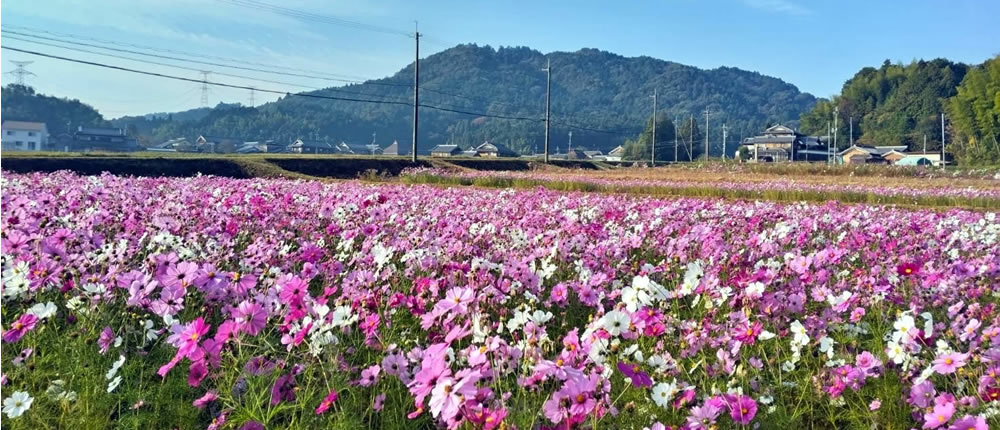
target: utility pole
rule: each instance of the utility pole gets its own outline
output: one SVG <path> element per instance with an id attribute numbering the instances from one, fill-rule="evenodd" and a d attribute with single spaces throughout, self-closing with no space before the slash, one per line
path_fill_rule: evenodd
<path id="1" fill-rule="evenodd" d="M 417 161 L 418 137 L 418 118 L 419 114 L 418 110 L 419 104 L 419 44 L 420 34 L 417 27 L 417 23 L 415 23 L 415 31 L 414 35 L 415 39 L 415 51 L 413 97 L 413 114 L 412 135 L 411 162 L 416 163 Z"/>
<path id="2" fill-rule="evenodd" d="M 723 162 L 726 158 L 726 151 L 727 141 L 726 143 L 727 135 L 727 127 L 725 123 L 724 122 L 722 129 L 723 138 L 722 155 Z"/>
<path id="3" fill-rule="evenodd" d="M 657 102 L 657 90 L 658 89 L 654 88 L 654 92 L 652 96 L 653 100 L 652 128 L 651 151 L 651 166 L 655 167 L 656 158 L 655 157 L 656 133 L 656 124 Z"/>
<path id="4" fill-rule="evenodd" d="M 943 168 L 946 164 L 945 155 L 945 114 L 941 111 L 941 164 Z"/>
<path id="5" fill-rule="evenodd" d="M 11 63 L 15 64 L 16 68 L 15 70 L 7 73 L 14 76 L 16 80 L 16 84 L 20 86 L 25 86 L 25 76 L 38 76 L 33 73 L 25 69 L 25 65 L 26 66 L 33 63 L 33 61 L 11 61 Z"/>
<path id="6" fill-rule="evenodd" d="M 838 126 L 839 106 L 835 107 L 834 114 L 834 123 L 833 144 L 834 148 L 839 148 L 837 144 L 837 139 L 839 132 Z"/>
<path id="7" fill-rule="evenodd" d="M 927 147 L 927 137 L 925 133 L 923 136 L 923 154 L 926 155 L 927 150 L 926 145 Z"/>
<path id="8" fill-rule="evenodd" d="M 705 145 L 705 154 L 706 162 L 709 161 L 710 150 L 709 145 L 709 118 L 710 112 L 707 107 L 705 111 L 706 121 L 706 125 L 705 130 L 706 128 Z"/>
<path id="9" fill-rule="evenodd" d="M 830 121 L 828 121 L 827 128 L 827 133 L 826 137 L 828 153 L 828 164 L 832 164 L 833 160 L 833 150 L 831 144 L 831 137 L 832 129 Z"/>
<path id="10" fill-rule="evenodd" d="M 201 90 L 201 105 L 204 107 L 208 107 L 208 94 L 209 90 L 208 81 L 208 77 L 211 72 L 209 71 L 201 71 L 202 79 L 202 83 L 200 88 Z"/>
<path id="11" fill-rule="evenodd" d="M 678 138 L 677 127 L 678 121 L 675 117 L 675 119 L 673 122 L 673 126 L 675 138 L 674 147 L 674 163 L 676 164 L 678 161 Z"/>
<path id="12" fill-rule="evenodd" d="M 850 136 L 849 140 L 850 146 L 853 146 L 853 116 L 851 116 L 849 117 L 850 125 Z"/>
<path id="13" fill-rule="evenodd" d="M 549 143 L 550 121 L 550 101 L 551 79 L 551 67 L 550 60 L 547 59 L 547 64 L 544 70 L 546 73 L 546 96 L 545 119 L 544 153 L 544 162 L 549 163 Z"/>
<path id="14" fill-rule="evenodd" d="M 693 130 L 693 115 L 691 115 L 690 120 L 690 127 L 688 143 L 689 145 L 689 151 L 688 153 L 689 157 L 689 161 L 694 162 L 693 153 L 693 137 L 694 139 Z"/>
<path id="15" fill-rule="evenodd" d="M 571 131 L 569 131 L 568 136 L 568 152 L 570 152 L 572 148 L 572 140 L 573 132 Z"/>

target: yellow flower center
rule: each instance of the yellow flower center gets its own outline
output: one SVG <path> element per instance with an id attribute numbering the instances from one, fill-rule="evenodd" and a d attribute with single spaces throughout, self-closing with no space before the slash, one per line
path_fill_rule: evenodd
<path id="1" fill-rule="evenodd" d="M 951 358 L 947 358 L 944 360 L 945 364 L 950 365 L 954 362 L 953 361 Z"/>

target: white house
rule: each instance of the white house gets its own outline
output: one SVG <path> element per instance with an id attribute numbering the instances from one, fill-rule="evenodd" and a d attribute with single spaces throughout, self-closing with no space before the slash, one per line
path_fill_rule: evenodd
<path id="1" fill-rule="evenodd" d="M 13 121 L 3 121 L 1 126 L 0 136 L 2 143 L 0 149 L 7 151 L 41 151 L 47 149 L 49 135 L 45 123 L 39 122 Z"/>

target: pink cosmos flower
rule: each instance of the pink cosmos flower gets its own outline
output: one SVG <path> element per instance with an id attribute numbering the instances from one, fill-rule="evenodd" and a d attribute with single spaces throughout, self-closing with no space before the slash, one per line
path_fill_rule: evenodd
<path id="1" fill-rule="evenodd" d="M 384 406 L 384 402 L 386 397 L 386 393 L 381 393 L 375 397 L 372 408 L 376 411 L 381 412 Z"/>
<path id="2" fill-rule="evenodd" d="M 29 313 L 25 313 L 20 316 L 19 319 L 12 324 L 11 328 L 4 332 L 2 336 L 2 340 L 7 343 L 13 343 L 18 341 L 28 332 L 34 328 L 38 320 L 36 315 Z"/>
<path id="3" fill-rule="evenodd" d="M 897 266 L 897 273 L 901 276 L 909 276 L 916 275 L 920 270 L 920 265 L 914 262 L 906 262 Z"/>
<path id="4" fill-rule="evenodd" d="M 112 327 L 106 326 L 102 331 L 100 335 L 98 340 L 99 350 L 100 354 L 105 355 L 110 348 L 113 341 L 115 337 L 114 333 L 111 328 Z"/>
<path id="5" fill-rule="evenodd" d="M 448 421 L 454 418 L 458 413 L 460 408 L 466 399 L 470 399 L 474 397 L 477 391 L 476 384 L 480 377 L 480 373 L 476 370 L 464 369 L 457 373 L 455 378 L 447 377 L 439 378 L 437 383 L 432 391 L 432 396 L 428 406 L 433 416 L 438 417 L 444 421 Z"/>
<path id="6" fill-rule="evenodd" d="M 934 371 L 940 374 L 950 374 L 955 372 L 959 368 L 965 365 L 969 355 L 964 353 L 947 353 L 936 358 L 933 362 L 933 367 Z"/>
<path id="7" fill-rule="evenodd" d="M 687 420 L 688 427 L 694 430 L 707 430 L 713 427 L 717 418 L 721 412 L 721 409 L 716 405 L 706 402 L 704 405 L 692 408 Z"/>
<path id="8" fill-rule="evenodd" d="M 936 394 L 936 391 L 933 384 L 929 381 L 926 380 L 912 387 L 909 398 L 909 402 L 914 405 L 921 408 L 925 408 L 931 405 Z"/>
<path id="9" fill-rule="evenodd" d="M 316 409 L 315 412 L 318 415 L 325 413 L 338 399 L 340 394 L 335 390 L 331 390 Z"/>
<path id="10" fill-rule="evenodd" d="M 989 427 L 984 417 L 978 416 L 967 415 L 955 421 L 952 426 L 949 427 L 949 430 L 989 430 Z"/>
<path id="11" fill-rule="evenodd" d="M 368 387 L 376 383 L 381 370 L 380 366 L 376 364 L 369 367 L 365 369 L 361 372 L 361 377 L 359 381 L 358 380 L 358 385 Z"/>
<path id="12" fill-rule="evenodd" d="M 940 404 L 942 405 L 935 405 L 932 411 L 924 415 L 924 422 L 923 429 L 934 429 L 946 424 L 952 417 L 955 411 L 954 403 L 950 403 Z"/>
<path id="13" fill-rule="evenodd" d="M 268 317 L 267 313 L 261 305 L 255 302 L 243 301 L 233 311 L 232 315 L 239 331 L 255 336 L 265 327 Z"/>
<path id="14" fill-rule="evenodd" d="M 202 409 L 209 404 L 214 401 L 218 398 L 216 391 L 209 391 L 201 397 L 195 400 L 193 403 L 194 406 L 199 409 Z"/>
<path id="15" fill-rule="evenodd" d="M 875 411 L 881 408 L 881 401 L 878 399 L 876 399 L 869 403 L 869 408 L 871 411 Z"/>

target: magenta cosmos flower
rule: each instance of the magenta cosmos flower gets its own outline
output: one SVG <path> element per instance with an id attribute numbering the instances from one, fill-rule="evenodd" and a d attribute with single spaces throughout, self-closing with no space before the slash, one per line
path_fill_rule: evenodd
<path id="1" fill-rule="evenodd" d="M 965 365 L 969 354 L 959 353 L 952 353 L 944 354 L 935 359 L 933 363 L 933 367 L 934 371 L 940 374 L 950 374 L 955 372 L 959 368 Z"/>
<path id="2" fill-rule="evenodd" d="M 743 425 L 748 425 L 755 416 L 757 411 L 757 406 L 755 401 L 751 398 L 747 396 L 741 396 L 732 404 L 730 404 L 730 415 L 733 420 Z"/>
<path id="3" fill-rule="evenodd" d="M 316 409 L 315 412 L 317 415 L 325 413 L 338 399 L 339 395 L 337 391 L 333 390 L 327 395 Z"/>
<path id="4" fill-rule="evenodd" d="M 98 344 L 100 348 L 100 354 L 104 355 L 110 348 L 115 336 L 113 330 L 108 326 L 103 329 L 100 335 L 98 340 Z"/>
<path id="5" fill-rule="evenodd" d="M 247 333 L 253 336 L 257 335 L 265 326 L 268 318 L 267 313 L 261 305 L 257 303 L 247 301 L 243 301 L 233 311 L 232 315 L 239 331 Z"/>
<path id="6" fill-rule="evenodd" d="M 2 336 L 2 340 L 7 343 L 13 343 L 18 341 L 28 332 L 34 328 L 38 320 L 37 316 L 30 313 L 22 314 L 19 319 L 12 324 L 11 328 L 4 332 Z"/>
<path id="7" fill-rule="evenodd" d="M 639 388 L 652 386 L 652 380 L 647 373 L 643 372 L 637 364 L 631 364 L 624 362 L 618 362 L 617 367 L 625 376 L 631 380 L 632 385 Z"/>

